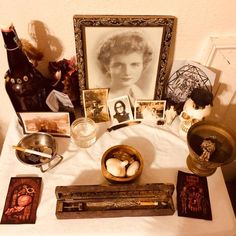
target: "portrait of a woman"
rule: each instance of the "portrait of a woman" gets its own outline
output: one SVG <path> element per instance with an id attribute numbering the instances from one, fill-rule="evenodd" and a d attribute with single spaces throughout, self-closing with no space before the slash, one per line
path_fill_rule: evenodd
<path id="1" fill-rule="evenodd" d="M 163 32 L 163 27 L 86 27 L 85 30 L 86 39 L 84 40 L 86 43 L 86 86 L 89 88 L 109 88 L 108 99 L 116 98 L 116 97 L 128 95 L 132 106 L 134 105 L 134 101 L 138 99 L 155 99 L 156 87 L 159 82 L 158 72 Z"/>
<path id="2" fill-rule="evenodd" d="M 109 92 L 109 98 L 113 98 L 118 97 L 124 95 L 128 95 L 130 99 L 132 104 L 133 104 L 136 99 L 143 99 L 147 98 L 147 97 L 140 86 L 136 83 L 142 78 L 142 74 L 145 69 L 149 64 L 152 59 L 153 54 L 152 49 L 140 32 L 127 31 L 129 32 L 123 32 L 115 35 L 106 40 L 102 45 L 99 50 L 98 57 L 97 57 L 100 64 L 100 67 L 104 74 L 110 79 Z"/>

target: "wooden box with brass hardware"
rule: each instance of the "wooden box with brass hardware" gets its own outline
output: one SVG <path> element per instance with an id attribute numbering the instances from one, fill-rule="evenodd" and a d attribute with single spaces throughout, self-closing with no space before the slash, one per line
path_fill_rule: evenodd
<path id="1" fill-rule="evenodd" d="M 57 199 L 56 216 L 59 219 L 87 218 L 112 217 L 139 216 L 150 216 L 173 215 L 175 211 L 172 196 L 174 189 L 174 184 L 154 183 L 141 185 L 136 184 L 118 185 L 81 185 L 61 186 L 57 186 L 55 190 Z"/>

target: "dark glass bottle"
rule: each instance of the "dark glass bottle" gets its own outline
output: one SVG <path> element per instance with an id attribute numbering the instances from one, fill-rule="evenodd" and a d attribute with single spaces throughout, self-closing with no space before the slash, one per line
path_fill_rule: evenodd
<path id="1" fill-rule="evenodd" d="M 51 90 L 46 78 L 37 70 L 29 60 L 21 48 L 21 44 L 13 25 L 12 25 L 7 29 L 1 29 L 7 53 L 9 68 L 5 76 L 5 87 L 9 97 L 16 112 L 37 111 L 50 111 L 49 107 L 45 103 L 47 95 Z"/>

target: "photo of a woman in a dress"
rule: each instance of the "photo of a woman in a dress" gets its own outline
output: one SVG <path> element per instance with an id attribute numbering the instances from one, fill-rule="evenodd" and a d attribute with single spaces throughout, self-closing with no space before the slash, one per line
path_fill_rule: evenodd
<path id="1" fill-rule="evenodd" d="M 110 83 L 109 98 L 118 97 L 124 95 L 129 95 L 132 104 L 137 98 L 146 98 L 146 96 L 141 89 L 137 84 L 144 70 L 152 59 L 152 55 L 153 53 L 151 48 L 145 40 L 140 32 L 134 32 L 125 32 L 117 34 L 105 41 L 99 50 L 98 59 L 100 63 L 100 67 L 104 74 L 110 78 Z"/>

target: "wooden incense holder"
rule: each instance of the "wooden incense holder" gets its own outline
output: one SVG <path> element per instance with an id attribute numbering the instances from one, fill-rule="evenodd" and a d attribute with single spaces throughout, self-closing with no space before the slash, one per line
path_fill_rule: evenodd
<path id="1" fill-rule="evenodd" d="M 150 184 L 140 185 L 136 184 L 118 185 L 87 185 L 57 186 L 55 190 L 57 200 L 56 213 L 56 217 L 59 219 L 89 218 L 119 217 L 132 216 L 150 216 L 173 215 L 175 211 L 172 196 L 174 189 L 174 184 L 152 183 Z"/>

